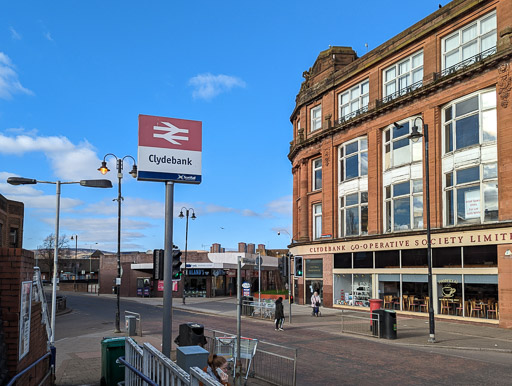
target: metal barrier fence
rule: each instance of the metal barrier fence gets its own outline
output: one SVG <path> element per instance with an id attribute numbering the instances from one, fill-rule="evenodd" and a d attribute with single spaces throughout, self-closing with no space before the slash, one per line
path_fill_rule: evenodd
<path id="1" fill-rule="evenodd" d="M 158 385 L 191 386 L 197 386 L 201 383 L 205 386 L 222 386 L 218 381 L 212 378 L 201 369 L 193 366 L 190 370 L 190 374 L 188 374 L 175 363 L 150 344 L 145 342 L 141 349 L 133 339 L 127 337 L 125 343 L 125 361 L 131 365 L 125 367 L 125 386 L 141 386 L 145 384 L 141 374 Z"/>
<path id="2" fill-rule="evenodd" d="M 380 328 L 378 328 L 380 323 L 380 316 L 377 314 L 363 311 L 351 310 L 347 310 L 343 309 L 341 313 L 341 333 L 349 333 L 370 336 L 380 338 Z"/>
<path id="3" fill-rule="evenodd" d="M 249 372 L 249 376 L 265 381 L 272 384 L 286 386 L 296 386 L 297 358 L 297 349 L 271 343 L 259 340 L 257 349 L 252 361 L 251 369 Z M 204 348 L 211 353 L 215 351 L 215 344 L 216 338 L 229 336 L 236 337 L 236 335 L 217 330 L 205 329 L 205 335 L 207 342 Z M 247 369 L 248 361 L 242 361 L 242 369 L 243 373 L 247 373 Z"/>
<path id="4" fill-rule="evenodd" d="M 275 303 L 272 301 L 260 301 L 262 302 L 257 301 L 243 300 L 242 303 L 242 315 L 249 316 L 258 316 L 262 318 L 274 319 L 275 309 Z"/>

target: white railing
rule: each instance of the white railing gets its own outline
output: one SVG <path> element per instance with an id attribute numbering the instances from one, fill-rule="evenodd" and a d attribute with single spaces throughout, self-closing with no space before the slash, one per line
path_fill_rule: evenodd
<path id="1" fill-rule="evenodd" d="M 201 369 L 193 366 L 190 370 L 190 374 L 188 374 L 175 363 L 150 344 L 145 342 L 141 349 L 133 339 L 127 337 L 125 345 L 125 360 L 138 371 L 131 370 L 125 366 L 125 386 L 141 386 L 145 384 L 141 378 L 136 372 L 139 372 L 143 375 L 159 385 L 188 386 L 197 386 L 201 383 L 205 386 L 223 386 L 218 381 L 212 378 Z"/>

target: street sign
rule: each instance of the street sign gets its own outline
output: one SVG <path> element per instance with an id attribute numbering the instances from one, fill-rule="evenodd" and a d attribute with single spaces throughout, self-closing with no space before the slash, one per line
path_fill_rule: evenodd
<path id="1" fill-rule="evenodd" d="M 263 264 L 263 261 L 261 257 L 257 257 L 255 261 L 256 266 L 257 265 L 259 265 Z"/>
<path id="2" fill-rule="evenodd" d="M 256 263 L 256 259 L 252 258 L 251 258 L 246 257 L 242 258 L 242 263 L 247 264 L 254 264 Z"/>
<path id="3" fill-rule="evenodd" d="M 143 115 L 139 115 L 138 171 L 137 179 L 149 181 L 170 181 L 180 183 L 200 184 L 201 180 L 202 144 L 202 123 L 198 121 Z"/>

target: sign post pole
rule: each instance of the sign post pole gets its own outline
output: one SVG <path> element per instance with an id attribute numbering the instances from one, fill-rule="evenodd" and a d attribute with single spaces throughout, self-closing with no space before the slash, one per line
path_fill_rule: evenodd
<path id="1" fill-rule="evenodd" d="M 242 386 L 242 371 L 240 351 L 241 327 L 241 287 L 242 283 L 241 276 L 241 263 L 242 257 L 238 255 L 237 274 L 237 330 L 236 353 L 235 381 L 235 386 Z"/>
<path id="2" fill-rule="evenodd" d="M 163 321 L 162 344 L 162 353 L 170 358 L 172 342 L 172 273 L 172 260 L 173 238 L 173 217 L 174 182 L 167 182 L 166 185 L 165 208 L 165 224 L 164 257 L 164 283 L 163 306 Z"/>

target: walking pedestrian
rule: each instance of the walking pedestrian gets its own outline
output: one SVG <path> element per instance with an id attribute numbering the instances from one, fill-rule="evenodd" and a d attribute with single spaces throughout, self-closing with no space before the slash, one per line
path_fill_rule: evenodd
<path id="1" fill-rule="evenodd" d="M 282 302 L 283 298 L 279 297 L 275 302 L 275 330 L 278 331 L 283 331 L 284 315 L 284 308 Z"/>
<path id="2" fill-rule="evenodd" d="M 311 298 L 311 306 L 313 309 L 312 315 L 318 317 L 319 315 L 319 309 L 321 302 L 321 300 L 318 294 L 319 293 L 315 291 Z"/>

